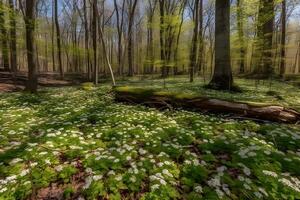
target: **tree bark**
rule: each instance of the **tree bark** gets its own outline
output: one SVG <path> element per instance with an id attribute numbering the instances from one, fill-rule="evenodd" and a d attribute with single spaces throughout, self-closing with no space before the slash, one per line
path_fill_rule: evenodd
<path id="1" fill-rule="evenodd" d="M 56 32 L 57 36 L 57 40 L 58 56 L 58 61 L 60 73 L 60 77 L 63 81 L 64 77 L 64 70 L 62 65 L 61 46 L 61 36 L 59 23 L 58 16 L 58 0 L 56 0 L 54 1 L 55 7 L 54 5 L 55 18 Z"/>
<path id="2" fill-rule="evenodd" d="M 199 18 L 199 1 L 197 0 L 195 0 L 194 5 L 193 14 L 194 28 L 193 33 L 191 46 L 192 46 L 190 53 L 190 64 L 189 68 L 190 78 L 190 82 L 193 82 L 194 80 L 194 74 L 195 68 L 197 64 L 197 59 L 198 41 L 198 36 Z"/>
<path id="3" fill-rule="evenodd" d="M 84 20 L 85 36 L 85 44 L 86 58 L 87 64 L 86 62 L 87 68 L 86 67 L 87 75 L 88 80 L 91 80 L 91 74 L 90 59 L 89 42 L 89 25 L 87 15 L 87 0 L 83 0 L 83 9 Z"/>
<path id="4" fill-rule="evenodd" d="M 213 76 L 211 81 L 209 85 L 214 89 L 231 90 L 233 85 L 233 80 L 231 67 L 230 54 L 230 0 L 216 0 L 216 6 L 215 39 L 215 67 Z"/>
<path id="5" fill-rule="evenodd" d="M 1 42 L 2 48 L 1 46 L 2 54 L 3 66 L 5 71 L 10 71 L 9 60 L 9 55 L 7 39 L 7 31 L 5 25 L 5 8 L 3 0 L 0 0 L 0 36 Z"/>
<path id="6" fill-rule="evenodd" d="M 167 75 L 166 70 L 166 64 L 165 41 L 165 27 L 164 29 L 165 23 L 165 7 L 165 0 L 159 0 L 160 16 L 160 57 L 162 65 L 161 68 L 162 74 L 162 76 L 164 79 Z"/>
<path id="7" fill-rule="evenodd" d="M 281 29 L 282 27 L 281 36 L 281 49 L 280 66 L 280 76 L 283 77 L 285 72 L 285 59 L 286 53 L 285 49 L 286 41 L 286 0 L 283 0 L 282 3 L 282 8 Z"/>
<path id="8" fill-rule="evenodd" d="M 93 56 L 94 74 L 94 81 L 95 85 L 98 85 L 98 75 L 99 69 L 97 63 L 97 11 L 98 13 L 97 4 L 97 0 L 93 0 L 92 5 L 93 14 L 92 21 L 92 34 L 93 52 Z"/>
<path id="9" fill-rule="evenodd" d="M 129 9 L 128 29 L 128 45 L 127 49 L 128 57 L 128 76 L 133 76 L 134 72 L 133 59 L 134 50 L 133 45 L 134 40 L 133 39 L 133 33 L 132 31 L 134 22 L 134 18 L 137 2 L 137 0 L 130 0 L 130 5 L 128 5 Z"/>
<path id="10" fill-rule="evenodd" d="M 245 50 L 244 33 L 244 26 L 243 19 L 244 21 L 243 15 L 243 11 L 242 0 L 237 0 L 237 17 L 238 31 L 238 35 L 239 39 L 240 51 L 239 65 L 240 65 L 239 69 L 239 73 L 241 74 L 245 73 L 245 55 Z"/>
<path id="11" fill-rule="evenodd" d="M 121 102 L 125 102 L 145 105 L 147 106 L 159 108 L 166 108 L 170 109 L 175 108 L 182 108 L 188 110 L 196 111 L 200 111 L 218 113 L 224 113 L 226 114 L 231 113 L 238 117 L 243 118 L 248 118 L 264 120 L 285 123 L 296 123 L 300 121 L 300 113 L 294 110 L 285 108 L 280 106 L 258 106 L 252 105 L 245 103 L 223 100 L 219 99 L 209 98 L 199 96 L 197 97 L 186 97 L 182 98 L 183 95 L 170 94 L 156 93 L 156 91 L 137 88 L 132 89 L 128 88 L 118 87 L 114 89 L 116 101 Z"/>
<path id="12" fill-rule="evenodd" d="M 274 12 L 274 0 L 260 0 L 258 19 L 257 26 L 257 31 L 256 54 L 256 61 L 254 69 L 252 73 L 263 78 L 269 78 L 274 72 L 274 70 L 272 66 L 273 53 L 271 52 L 273 51 L 272 46 L 273 42 L 274 22 L 275 15 Z"/>
<path id="13" fill-rule="evenodd" d="M 35 44 L 35 28 L 36 8 L 36 0 L 26 0 L 25 19 L 26 39 L 27 54 L 28 66 L 28 81 L 26 85 L 26 90 L 30 91 L 32 93 L 36 93 L 37 91 L 38 80 L 37 73 L 36 59 Z"/>
<path id="14" fill-rule="evenodd" d="M 13 0 L 9 0 L 10 14 L 9 16 L 10 20 L 10 53 L 11 67 L 11 71 L 12 71 L 15 76 L 17 72 L 17 53 L 16 36 L 16 16 L 14 2 Z"/>
<path id="15" fill-rule="evenodd" d="M 202 69 L 204 73 L 204 68 L 203 70 L 202 68 L 204 60 L 204 46 L 203 29 L 203 0 L 200 0 L 199 5 L 199 31 L 198 35 L 199 39 L 199 46 L 197 62 L 197 70 L 199 73 L 199 75 Z"/>

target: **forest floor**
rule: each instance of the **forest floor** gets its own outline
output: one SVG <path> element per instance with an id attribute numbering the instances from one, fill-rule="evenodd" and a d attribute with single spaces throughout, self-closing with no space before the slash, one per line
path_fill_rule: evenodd
<path id="1" fill-rule="evenodd" d="M 1 94 L 0 103 L 0 199 L 67 199 L 74 198 L 95 199 L 99 197 L 106 199 L 300 199 L 300 132 L 299 125 L 288 125 L 273 123 L 258 123 L 246 120 L 240 121 L 225 118 L 221 115 L 207 115 L 179 110 L 161 111 L 137 105 L 126 105 L 114 102 L 114 97 L 110 86 L 106 84 L 95 88 L 87 86 L 81 87 L 44 88 L 36 95 L 18 92 Z M 299 110 L 300 94 L 299 88 L 284 83 L 274 82 L 255 85 L 255 81 L 247 80 L 237 80 L 236 83 L 246 92 L 242 93 L 233 93 L 219 92 L 203 89 L 200 83 L 182 83 L 183 79 L 167 79 L 167 89 L 171 91 L 180 91 L 242 101 L 285 105 Z M 121 84 L 139 87 L 151 87 L 164 90 L 162 80 L 125 81 Z"/>

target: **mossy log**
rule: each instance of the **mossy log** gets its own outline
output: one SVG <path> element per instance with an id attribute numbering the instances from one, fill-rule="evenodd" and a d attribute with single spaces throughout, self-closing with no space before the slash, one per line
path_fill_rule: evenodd
<path id="1" fill-rule="evenodd" d="M 164 92 L 147 89 L 140 88 L 120 87 L 114 87 L 115 96 L 115 100 L 119 102 L 125 102 L 135 104 L 139 104 L 152 107 L 159 108 L 179 108 L 196 111 L 218 113 L 229 113 L 237 115 L 241 117 L 267 121 L 277 122 L 284 123 L 296 123 L 300 121 L 300 113 L 295 110 L 286 108 L 281 106 L 273 105 L 253 105 L 249 103 L 231 101 L 205 97 L 191 95 L 170 93 L 171 92 Z"/>

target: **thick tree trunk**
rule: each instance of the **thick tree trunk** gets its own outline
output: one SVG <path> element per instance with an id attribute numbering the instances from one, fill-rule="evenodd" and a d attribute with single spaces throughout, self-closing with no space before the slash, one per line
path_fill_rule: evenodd
<path id="1" fill-rule="evenodd" d="M 5 25 L 5 8 L 3 0 L 0 0 L 0 36 L 1 42 L 2 58 L 3 66 L 5 71 L 10 71 L 9 62 L 9 55 L 7 39 L 7 31 Z"/>
<path id="2" fill-rule="evenodd" d="M 133 60 L 134 50 L 133 46 L 134 44 L 133 35 L 133 31 L 132 31 L 134 23 L 134 18 L 137 2 L 137 0 L 130 0 L 129 11 L 128 28 L 128 45 L 127 49 L 128 57 L 128 76 L 133 76 L 134 72 Z"/>
<path id="3" fill-rule="evenodd" d="M 215 67 L 213 76 L 210 85 L 213 88 L 218 89 L 231 90 L 233 85 L 233 80 L 231 68 L 230 53 L 230 0 L 216 0 L 216 11 L 215 34 Z"/>
<path id="4" fill-rule="evenodd" d="M 209 111 L 215 113 L 231 113 L 236 115 L 241 118 L 249 118 L 285 123 L 297 123 L 300 119 L 300 113 L 294 110 L 285 108 L 280 106 L 258 106 L 252 105 L 245 103 L 236 102 L 204 97 L 186 97 L 182 98 L 181 95 L 157 93 L 152 90 L 138 89 L 136 88 L 131 90 L 127 88 L 117 87 L 115 90 L 115 95 L 116 101 L 121 102 L 125 102 L 139 104 L 159 108 L 181 108 L 189 110 L 198 111 Z"/>
<path id="5" fill-rule="evenodd" d="M 36 93 L 37 91 L 37 85 L 38 81 L 37 74 L 36 57 L 35 46 L 35 27 L 36 7 L 36 0 L 26 0 L 25 18 L 26 38 L 27 55 L 28 65 L 28 81 L 26 85 L 26 90 L 31 91 L 29 92 Z"/>
<path id="6" fill-rule="evenodd" d="M 282 27 L 281 36 L 281 48 L 280 65 L 280 75 L 282 78 L 285 72 L 285 59 L 286 53 L 285 49 L 286 41 L 286 0 L 283 0 L 282 3 L 282 10 L 281 29 Z"/>
<path id="7" fill-rule="evenodd" d="M 255 45 L 256 45 L 256 54 L 255 58 L 256 60 L 254 69 L 252 73 L 263 78 L 267 78 L 271 76 L 274 72 L 273 65 L 272 67 L 273 51 L 272 46 L 273 42 L 274 20 L 275 16 L 274 11 L 274 0 L 260 0 L 257 29 L 257 40 Z"/>
<path id="8" fill-rule="evenodd" d="M 54 3 L 55 19 L 56 30 L 57 38 L 58 57 L 58 61 L 60 73 L 60 77 L 63 81 L 64 77 L 64 70 L 62 65 L 61 46 L 61 36 L 59 23 L 58 16 L 58 0 L 55 0 Z"/>

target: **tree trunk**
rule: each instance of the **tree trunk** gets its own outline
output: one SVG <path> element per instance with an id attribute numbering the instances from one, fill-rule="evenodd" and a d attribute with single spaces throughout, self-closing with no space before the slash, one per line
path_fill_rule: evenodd
<path id="1" fill-rule="evenodd" d="M 36 7 L 36 0 L 26 0 L 25 18 L 26 38 L 27 55 L 28 65 L 28 81 L 26 85 L 26 90 L 30 91 L 32 93 L 36 93 L 37 91 L 38 80 L 37 75 L 36 59 L 35 44 L 35 27 Z"/>
<path id="2" fill-rule="evenodd" d="M 189 68 L 190 78 L 190 82 L 193 82 L 194 80 L 194 73 L 197 62 L 197 58 L 198 42 L 198 36 L 199 18 L 199 1 L 197 0 L 195 0 L 194 5 L 193 19 L 194 23 L 194 29 L 193 33 L 191 46 L 192 46 L 190 54 L 190 64 Z"/>
<path id="3" fill-rule="evenodd" d="M 203 52 L 204 50 L 204 46 L 203 29 L 203 0 L 200 0 L 199 5 L 199 31 L 198 35 L 199 39 L 199 48 L 197 62 L 197 70 L 199 73 L 200 74 L 204 60 L 203 58 L 204 58 Z M 204 74 L 204 70 L 203 68 L 203 72 Z"/>
<path id="4" fill-rule="evenodd" d="M 230 55 L 230 0 L 216 0 L 216 6 L 215 39 L 215 68 L 213 76 L 210 85 L 212 88 L 226 90 L 231 90 L 233 85 L 233 80 L 231 68 Z"/>
<path id="5" fill-rule="evenodd" d="M 282 3 L 282 15 L 281 24 L 282 28 L 281 37 L 281 49 L 280 66 L 280 75 L 282 78 L 285 72 L 285 59 L 286 53 L 285 49 L 286 41 L 286 0 L 283 0 Z"/>
<path id="6" fill-rule="evenodd" d="M 5 71 L 10 71 L 9 62 L 9 55 L 7 39 L 7 31 L 5 25 L 5 9 L 4 5 L 3 0 L 0 0 L 0 36 L 2 48 L 1 47 L 2 52 L 2 56 L 3 66 Z"/>
<path id="7" fill-rule="evenodd" d="M 56 28 L 57 40 L 58 56 L 58 60 L 60 73 L 60 77 L 63 81 L 64 77 L 64 70 L 62 65 L 61 48 L 61 36 L 59 23 L 58 14 L 58 0 L 56 0 L 54 1 L 55 7 L 54 5 L 55 15 L 55 22 Z"/>
<path id="8" fill-rule="evenodd" d="M 13 0 L 9 0 L 10 14 L 9 19 L 10 17 L 10 52 L 11 68 L 12 73 L 13 71 L 14 77 L 17 72 L 17 53 L 16 36 L 16 16 L 14 2 Z"/>
<path id="9" fill-rule="evenodd" d="M 92 21 L 92 33 L 93 51 L 93 56 L 94 74 L 94 82 L 96 86 L 98 83 L 98 75 L 99 69 L 97 63 L 97 11 L 97 0 L 93 0 L 92 5 L 93 14 Z"/>
<path id="10" fill-rule="evenodd" d="M 165 18 L 165 0 L 159 0 L 160 14 L 160 54 L 162 66 L 161 65 L 162 76 L 164 79 L 167 75 L 166 70 L 166 63 L 165 46 L 165 27 L 164 29 L 165 23 Z"/>
<path id="11" fill-rule="evenodd" d="M 128 5 L 129 9 L 128 29 L 128 48 L 127 46 L 128 54 L 128 76 L 133 76 L 134 72 L 133 59 L 134 50 L 133 45 L 134 40 L 133 39 L 133 33 L 132 31 L 134 22 L 134 18 L 137 2 L 137 0 L 133 0 L 133 2 L 130 0 L 130 5 Z"/>
<path id="12" fill-rule="evenodd" d="M 91 80 L 91 74 L 90 61 L 89 44 L 89 30 L 88 26 L 89 26 L 88 22 L 87 13 L 87 3 L 86 1 L 88 0 L 84 0 L 83 2 L 84 16 L 84 20 L 85 36 L 85 44 L 86 58 L 87 64 L 86 62 L 87 68 L 86 66 L 87 76 L 88 80 Z"/>
<path id="13" fill-rule="evenodd" d="M 244 21 L 243 15 L 243 11 L 242 0 L 237 0 L 237 15 L 238 33 L 240 49 L 239 68 L 239 73 L 241 74 L 245 73 L 245 50 L 244 33 L 244 26 L 243 19 Z"/>
<path id="14" fill-rule="evenodd" d="M 274 20 L 275 16 L 274 11 L 274 0 L 261 0 L 260 2 L 259 9 L 257 30 L 256 55 L 256 61 L 254 70 L 252 73 L 263 78 L 269 78 L 274 72 L 272 65 L 273 54 L 272 51 L 274 24 Z"/>

